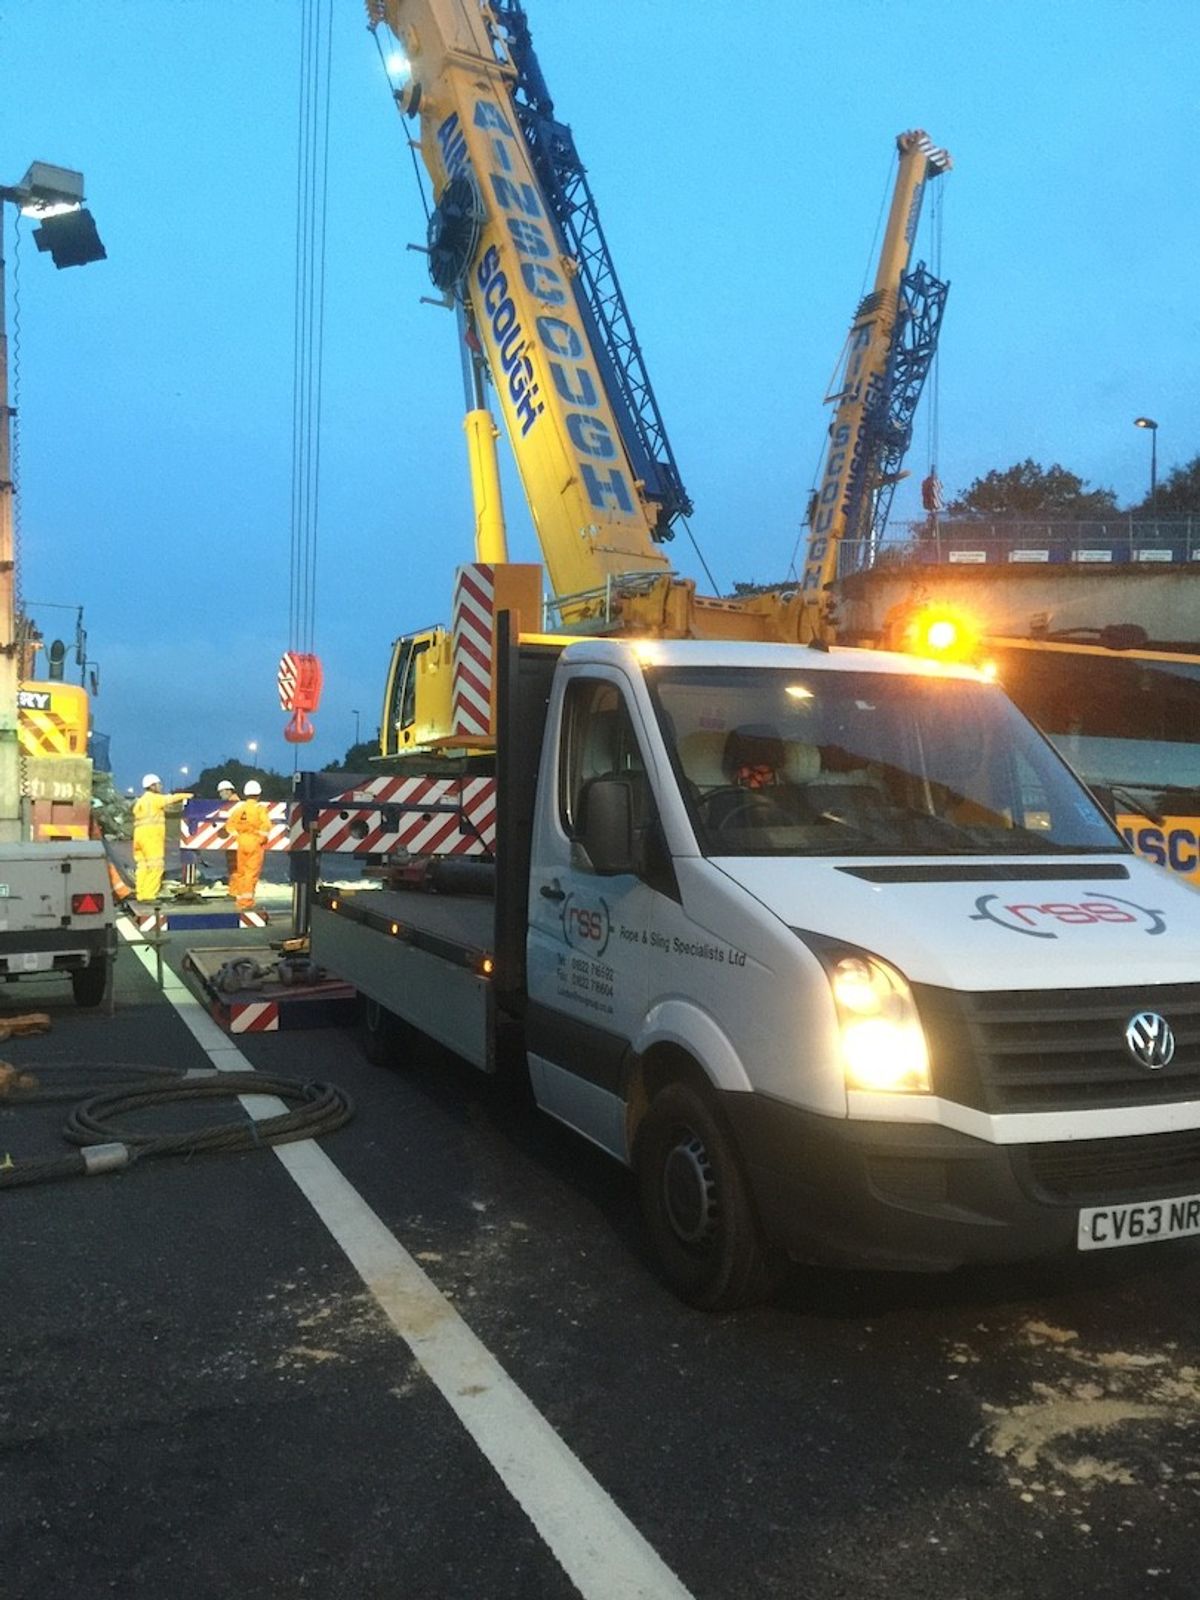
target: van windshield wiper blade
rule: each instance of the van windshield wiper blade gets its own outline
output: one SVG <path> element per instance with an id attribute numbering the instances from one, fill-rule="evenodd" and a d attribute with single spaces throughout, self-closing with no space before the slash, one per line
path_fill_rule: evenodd
<path id="1" fill-rule="evenodd" d="M 1117 800 L 1121 801 L 1137 814 L 1143 815 L 1157 826 L 1162 826 L 1165 821 L 1164 817 L 1146 802 L 1139 799 L 1130 788 L 1120 785 L 1108 785 L 1109 793 Z"/>

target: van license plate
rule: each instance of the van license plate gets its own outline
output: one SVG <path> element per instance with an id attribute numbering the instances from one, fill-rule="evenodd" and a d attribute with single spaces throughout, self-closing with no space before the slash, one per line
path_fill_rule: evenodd
<path id="1" fill-rule="evenodd" d="M 1177 1238 L 1200 1234 L 1200 1194 L 1158 1201 L 1083 1209 L 1079 1215 L 1077 1242 L 1079 1250 L 1097 1250 Z"/>

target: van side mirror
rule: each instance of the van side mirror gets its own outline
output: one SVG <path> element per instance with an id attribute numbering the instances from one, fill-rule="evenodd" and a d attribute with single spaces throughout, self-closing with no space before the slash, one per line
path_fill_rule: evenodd
<path id="1" fill-rule="evenodd" d="M 589 780 L 580 792 L 579 840 L 586 851 L 593 868 L 598 874 L 613 875 L 636 872 L 638 865 L 634 837 L 632 783 L 627 777 L 603 777 Z"/>

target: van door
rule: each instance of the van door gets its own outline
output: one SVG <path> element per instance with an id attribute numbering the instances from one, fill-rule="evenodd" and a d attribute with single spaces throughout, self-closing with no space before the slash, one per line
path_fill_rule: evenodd
<path id="1" fill-rule="evenodd" d="M 657 894 L 637 873 L 598 873 L 580 841 L 580 825 L 589 785 L 601 778 L 629 779 L 633 800 L 635 836 L 656 825 L 657 812 L 640 740 L 619 673 L 596 666 L 569 678 L 561 690 L 558 717 L 549 720 L 532 852 L 527 953 L 527 1047 L 536 1098 L 544 1108 L 620 1158 L 626 1159 L 622 1073 L 631 1042 L 640 1028 L 648 993 L 646 936 Z"/>

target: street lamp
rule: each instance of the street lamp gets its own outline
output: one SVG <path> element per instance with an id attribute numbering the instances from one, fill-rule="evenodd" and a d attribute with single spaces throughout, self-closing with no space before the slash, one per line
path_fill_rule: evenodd
<path id="1" fill-rule="evenodd" d="M 248 750 L 251 756 L 256 756 L 258 749 L 258 742 L 254 740 L 250 740 L 247 745 Z"/>
<path id="2" fill-rule="evenodd" d="M 1157 436 L 1158 424 L 1155 420 L 1142 416 L 1134 419 L 1134 426 L 1150 431 L 1152 444 L 1151 457 L 1150 490 L 1151 517 L 1156 517 L 1157 481 Z"/>
<path id="3" fill-rule="evenodd" d="M 360 711 L 352 709 L 351 713 L 355 720 L 355 729 L 354 742 L 356 746 L 360 741 Z"/>
<path id="4" fill-rule="evenodd" d="M 107 257 L 90 212 L 83 207 L 84 187 L 82 173 L 35 161 L 18 185 L 0 185 L 0 843 L 20 842 L 23 833 L 17 713 L 20 656 L 16 647 L 11 426 L 13 411 L 9 404 L 5 277 L 3 242 L 5 201 L 40 222 L 33 235 L 38 249 L 49 253 L 57 268 L 87 264 Z"/>

